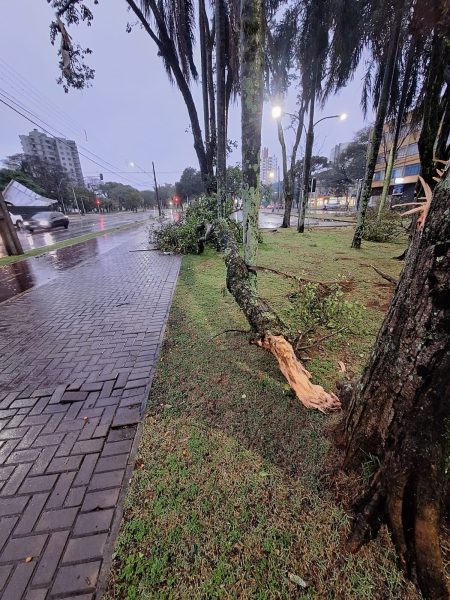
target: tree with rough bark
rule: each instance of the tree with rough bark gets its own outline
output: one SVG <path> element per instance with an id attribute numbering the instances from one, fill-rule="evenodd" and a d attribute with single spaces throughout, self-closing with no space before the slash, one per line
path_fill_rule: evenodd
<path id="1" fill-rule="evenodd" d="M 307 199 L 311 174 L 311 161 L 314 139 L 314 114 L 317 102 L 323 104 L 330 95 L 343 87 L 351 79 L 360 60 L 362 51 L 367 38 L 367 24 L 374 9 L 371 0 L 361 0 L 357 2 L 350 0 L 302 0 L 302 17 L 297 48 L 297 58 L 300 70 L 303 95 L 308 112 L 308 121 L 302 183 L 301 205 L 297 229 L 299 233 L 304 232 Z"/>
<path id="2" fill-rule="evenodd" d="M 279 23 L 271 23 L 267 33 L 266 85 L 268 89 L 268 94 L 274 106 L 282 106 L 289 88 L 295 78 L 293 73 L 295 44 L 299 18 L 298 9 L 290 7 L 285 13 Z M 281 116 L 277 120 L 278 139 L 281 147 L 283 182 L 284 212 L 281 228 L 289 228 L 290 224 L 296 173 L 295 169 L 297 154 L 304 126 L 305 105 L 300 91 L 297 98 L 297 115 L 291 115 L 291 127 L 294 132 L 294 140 L 289 157 Z"/>
<path id="3" fill-rule="evenodd" d="M 382 50 L 382 56 L 380 60 L 379 77 L 381 84 L 376 97 L 376 115 L 368 146 L 365 173 L 358 202 L 357 219 L 352 244 L 353 248 L 360 249 L 361 245 L 366 213 L 371 194 L 371 188 L 379 151 L 382 139 L 383 129 L 391 98 L 391 93 L 404 19 L 406 10 L 405 5 L 407 0 L 396 0 L 391 8 L 391 27 L 386 27 L 387 31 L 385 46 Z"/>
<path id="4" fill-rule="evenodd" d="M 449 479 L 450 419 L 450 216 L 450 173 L 447 168 L 446 178 L 435 189 L 423 228 L 416 231 L 395 293 L 380 330 L 371 356 L 351 399 L 345 422 L 346 455 L 344 468 L 358 470 L 369 461 L 373 470 L 370 482 L 354 506 L 356 513 L 349 545 L 355 551 L 370 538 L 376 536 L 382 523 L 386 523 L 391 531 L 400 561 L 409 577 L 417 583 L 426 599 L 441 600 L 449 598 L 450 588 L 443 564 L 444 521 L 448 514 L 450 495 Z"/>
<path id="5" fill-rule="evenodd" d="M 207 8 L 203 0 L 199 1 L 198 27 L 199 31 L 204 130 L 204 138 L 196 105 L 191 89 L 192 81 L 198 81 L 198 73 L 194 58 L 196 22 L 192 0 L 176 0 L 166 3 L 161 3 L 154 0 L 124 0 L 130 11 L 155 45 L 170 80 L 175 82 L 179 89 L 187 109 L 197 157 L 205 189 L 214 192 L 216 188 L 214 168 L 217 155 L 216 93 L 214 80 L 216 36 L 213 18 L 210 24 Z M 57 12 L 51 27 L 51 40 L 54 44 L 59 38 L 61 43 L 59 50 L 61 73 L 59 81 L 67 92 L 70 87 L 80 89 L 89 86 L 94 76 L 94 71 L 86 65 L 86 60 L 91 51 L 73 43 L 66 27 L 84 22 L 90 25 L 94 17 L 85 0 L 47 0 Z M 223 16 L 221 30 L 219 59 L 221 67 L 220 74 L 226 72 L 225 84 L 221 89 L 220 119 L 222 124 L 225 114 L 225 128 L 221 127 L 221 134 L 226 136 L 226 124 L 230 100 L 239 90 L 239 68 L 238 49 L 239 21 L 236 3 L 232 0 L 227 3 L 222 0 Z M 132 27 L 129 23 L 126 30 L 131 31 Z"/>
<path id="6" fill-rule="evenodd" d="M 256 255 L 258 243 L 258 218 L 260 202 L 260 158 L 262 115 L 264 84 L 265 7 L 264 0 L 241 0 L 241 123 L 242 155 L 242 193 L 244 221 L 243 226 L 244 259 L 247 266 L 252 268 L 256 263 Z M 249 278 L 256 287 L 256 275 Z"/>

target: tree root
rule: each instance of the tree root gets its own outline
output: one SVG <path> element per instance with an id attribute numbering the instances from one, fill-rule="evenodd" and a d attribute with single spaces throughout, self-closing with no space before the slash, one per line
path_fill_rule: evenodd
<path id="1" fill-rule="evenodd" d="M 397 285 L 398 281 L 398 280 L 391 276 L 378 269 L 378 268 L 373 265 L 369 265 L 376 273 L 389 282 L 394 285 Z"/>
<path id="2" fill-rule="evenodd" d="M 390 529 L 401 567 L 415 584 L 419 585 L 425 598 L 432 600 L 447 600 L 450 596 L 450 588 L 446 579 L 440 543 L 441 527 L 441 510 L 439 497 L 434 494 L 436 488 L 432 485 L 433 476 L 417 477 L 415 473 L 399 473 L 389 464 L 388 469 L 381 467 L 373 477 L 369 491 L 356 502 L 354 509 L 356 515 L 347 543 L 348 550 L 354 554 L 367 542 L 376 537 L 381 526 L 385 521 Z"/>

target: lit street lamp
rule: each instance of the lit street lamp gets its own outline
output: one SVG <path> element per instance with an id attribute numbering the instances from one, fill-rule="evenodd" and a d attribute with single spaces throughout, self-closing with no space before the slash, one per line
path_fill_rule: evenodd
<path id="1" fill-rule="evenodd" d="M 289 116 L 298 120 L 299 120 L 299 116 L 289 112 L 283 111 L 282 107 L 278 105 L 274 105 L 271 110 L 272 116 L 276 121 L 281 118 L 285 115 Z M 323 117 L 315 122 L 312 127 L 315 127 L 319 123 L 324 120 L 328 119 L 337 118 L 341 121 L 348 119 L 348 114 L 344 112 L 339 114 L 331 115 Z M 306 132 L 306 127 L 305 130 Z"/>
<path id="2" fill-rule="evenodd" d="M 303 125 L 306 135 L 305 156 L 304 154 L 302 193 L 302 204 L 298 214 L 298 224 L 297 228 L 298 232 L 303 232 L 306 208 L 308 204 L 310 182 L 311 160 L 314 138 L 314 129 L 319 123 L 327 119 L 332 119 L 336 118 L 343 122 L 348 117 L 347 112 L 323 117 L 315 122 L 310 118 L 308 131 L 304 125 Z M 275 119 L 281 119 L 284 114 L 292 117 L 298 120 L 298 116 L 290 113 L 284 112 L 280 106 L 276 105 L 272 107 L 272 117 Z M 313 117 L 313 113 L 312 111 L 311 117 Z"/>

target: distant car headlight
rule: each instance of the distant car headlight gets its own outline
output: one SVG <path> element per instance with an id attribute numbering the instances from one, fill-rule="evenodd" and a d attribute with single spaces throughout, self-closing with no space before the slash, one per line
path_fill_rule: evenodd
<path id="1" fill-rule="evenodd" d="M 49 225 L 49 221 L 47 220 L 39 220 L 38 223 L 40 226 L 47 226 Z"/>

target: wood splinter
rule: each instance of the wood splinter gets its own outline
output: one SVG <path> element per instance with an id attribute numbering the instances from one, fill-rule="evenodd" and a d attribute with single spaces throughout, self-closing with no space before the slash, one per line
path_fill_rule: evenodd
<path id="1" fill-rule="evenodd" d="M 324 413 L 341 409 L 341 404 L 338 398 L 333 393 L 329 393 L 324 390 L 322 386 L 310 383 L 311 375 L 297 358 L 291 344 L 282 336 L 267 334 L 255 342 L 260 346 L 268 350 L 274 355 L 278 362 L 281 371 L 298 398 L 305 407 L 316 409 Z"/>

